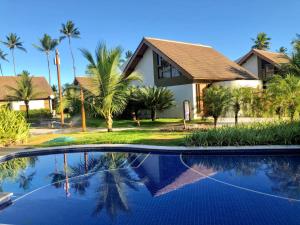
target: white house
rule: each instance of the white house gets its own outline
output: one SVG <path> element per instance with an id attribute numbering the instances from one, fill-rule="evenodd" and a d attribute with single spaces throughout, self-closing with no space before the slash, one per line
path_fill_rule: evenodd
<path id="1" fill-rule="evenodd" d="M 217 84 L 232 87 L 248 86 L 253 87 L 261 86 L 261 83 L 254 74 L 229 59 L 209 46 L 197 44 L 151 38 L 143 38 L 135 52 L 125 67 L 123 71 L 125 75 L 135 71 L 140 73 L 143 77 L 143 85 L 148 86 L 168 87 L 174 94 L 176 105 L 171 109 L 159 114 L 160 117 L 183 117 L 184 112 L 183 107 L 183 102 L 189 102 L 190 112 L 191 119 L 203 116 L 203 106 L 202 97 L 204 88 L 212 84 Z"/>
<path id="2" fill-rule="evenodd" d="M 283 54 L 284 53 L 279 53 L 267 51 L 263 50 L 253 49 L 250 51 L 245 55 L 239 59 L 237 61 L 238 64 L 253 73 L 257 78 L 261 80 L 265 80 L 275 74 L 279 71 L 282 64 L 290 63 L 289 62 L 290 60 L 287 55 Z"/>
<path id="3" fill-rule="evenodd" d="M 34 89 L 34 91 L 36 95 L 29 103 L 29 108 L 30 110 L 39 109 L 48 109 L 52 112 L 52 100 L 54 97 L 52 90 L 50 86 L 44 77 L 32 77 L 32 81 Z M 7 87 L 17 88 L 18 84 L 18 80 L 19 81 L 21 77 L 19 76 L 0 76 L 0 105 L 6 104 L 10 104 L 10 107 L 14 110 L 25 110 L 25 103 L 22 101 L 11 101 L 8 96 L 13 95 L 13 91 L 9 88 Z"/>

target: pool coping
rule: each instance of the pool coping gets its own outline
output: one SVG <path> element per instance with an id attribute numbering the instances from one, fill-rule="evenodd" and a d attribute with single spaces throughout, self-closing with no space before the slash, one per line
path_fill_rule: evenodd
<path id="1" fill-rule="evenodd" d="M 34 155 L 43 155 L 64 153 L 79 152 L 97 151 L 110 152 L 124 152 L 125 149 L 127 153 L 128 152 L 136 153 L 171 154 L 182 154 L 205 155 L 241 155 L 239 156 L 248 155 L 300 155 L 300 145 L 268 145 L 246 146 L 221 146 L 199 147 L 171 146 L 158 146 L 150 145 L 128 144 L 90 144 L 86 145 L 81 145 L 59 146 L 55 147 L 33 148 L 25 148 L 21 150 L 17 150 L 13 152 L 0 156 L 0 162 L 8 160 L 17 157 L 22 157 Z"/>

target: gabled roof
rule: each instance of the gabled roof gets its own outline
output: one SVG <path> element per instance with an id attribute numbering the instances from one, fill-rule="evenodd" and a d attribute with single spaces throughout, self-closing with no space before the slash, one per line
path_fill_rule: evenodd
<path id="1" fill-rule="evenodd" d="M 237 63 L 240 65 L 241 65 L 247 61 L 253 54 L 258 56 L 259 57 L 272 64 L 275 66 L 279 67 L 282 63 L 283 64 L 289 63 L 290 60 L 288 56 L 282 53 L 279 53 L 262 50 L 257 49 L 253 49 L 244 56 L 238 59 Z"/>
<path id="2" fill-rule="evenodd" d="M 41 76 L 33 76 L 32 78 L 32 82 L 35 89 L 34 91 L 40 95 L 36 96 L 33 100 L 37 100 L 48 99 L 52 94 L 53 96 L 53 92 L 50 86 L 45 78 Z M 17 83 L 20 79 L 22 77 L 18 76 L 0 76 L 0 101 L 7 101 L 7 95 L 12 95 L 11 90 L 9 90 L 8 86 L 10 87 L 17 88 Z"/>
<path id="3" fill-rule="evenodd" d="M 240 66 L 212 48 L 213 47 L 198 44 L 194 44 L 153 38 L 143 38 L 137 49 L 123 71 L 125 74 L 129 74 L 133 71 L 147 49 L 150 48 L 162 57 L 188 77 L 193 80 L 207 80 L 211 81 L 218 80 L 216 81 L 243 79 L 257 79 L 256 76 L 244 68 Z"/>

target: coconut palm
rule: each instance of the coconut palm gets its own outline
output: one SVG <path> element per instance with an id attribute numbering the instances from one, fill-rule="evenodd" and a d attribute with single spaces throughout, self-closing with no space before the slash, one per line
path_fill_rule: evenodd
<path id="1" fill-rule="evenodd" d="M 94 97 L 93 106 L 96 111 L 103 116 L 106 121 L 108 132 L 112 131 L 113 120 L 113 116 L 122 113 L 126 106 L 128 99 L 127 97 L 128 93 L 128 88 L 132 81 L 139 80 L 141 79 L 139 75 L 135 72 L 128 75 L 125 75 L 121 73 L 118 67 L 120 61 L 121 51 L 120 47 L 108 49 L 106 45 L 102 43 L 97 46 L 95 53 L 95 59 L 89 51 L 85 49 L 81 49 L 83 56 L 87 59 L 89 63 L 87 67 L 87 72 L 92 79 L 91 91 L 94 93 Z"/>
<path id="2" fill-rule="evenodd" d="M 18 49 L 23 51 L 26 52 L 26 50 L 23 46 L 23 42 L 20 41 L 20 37 L 16 36 L 18 35 L 14 33 L 10 33 L 7 37 L 6 35 L 6 41 L 2 41 L 2 43 L 10 49 L 12 56 L 14 69 L 14 73 L 16 76 L 16 66 L 14 52 L 15 49 Z"/>
<path id="3" fill-rule="evenodd" d="M 282 46 L 276 51 L 279 53 L 287 54 L 287 48 L 283 46 Z"/>
<path id="4" fill-rule="evenodd" d="M 59 41 L 56 39 L 52 39 L 48 34 L 44 34 L 43 38 L 39 39 L 39 45 L 37 45 L 33 44 L 34 47 L 40 51 L 45 53 L 46 54 L 48 69 L 48 75 L 49 77 L 48 80 L 51 87 L 51 77 L 50 64 L 49 57 L 51 52 L 54 51 L 55 47 L 58 45 Z"/>
<path id="5" fill-rule="evenodd" d="M 255 44 L 251 47 L 255 49 L 266 50 L 270 48 L 270 42 L 268 42 L 272 39 L 268 37 L 266 33 L 262 32 L 258 33 L 256 38 L 252 38 L 252 40 L 254 43 Z"/>
<path id="6" fill-rule="evenodd" d="M 137 95 L 139 102 L 143 103 L 145 108 L 151 111 L 151 117 L 152 121 L 156 121 L 156 117 L 157 111 L 163 111 L 170 108 L 175 105 L 174 104 L 174 96 L 171 90 L 168 89 L 164 87 L 152 87 L 148 86 L 150 87 L 143 87 L 138 90 Z"/>
<path id="7" fill-rule="evenodd" d="M 37 97 L 40 93 L 35 91 L 36 87 L 34 86 L 32 81 L 32 77 L 30 77 L 29 72 L 25 71 L 24 71 L 20 74 L 20 78 L 17 82 L 17 87 L 15 88 L 16 87 L 7 86 L 7 88 L 11 91 L 10 93 L 12 94 L 8 95 L 7 94 L 7 98 L 12 101 L 24 101 L 26 109 L 26 118 L 29 119 L 29 101 Z"/>
<path id="8" fill-rule="evenodd" d="M 246 108 L 249 103 L 250 103 L 251 99 L 251 88 L 247 88 L 244 87 L 240 88 L 235 88 L 231 90 L 231 98 L 232 96 L 231 102 L 232 106 L 235 116 L 235 125 L 239 124 L 238 123 L 238 115 L 241 109 L 242 108 Z"/>
<path id="9" fill-rule="evenodd" d="M 72 59 L 73 67 L 74 79 L 76 75 L 76 72 L 75 61 L 74 57 L 71 44 L 71 39 L 74 38 L 80 38 L 80 33 L 79 29 L 75 27 L 75 24 L 71 21 L 67 21 L 66 24 L 62 24 L 62 28 L 60 29 L 60 33 L 64 35 L 62 36 L 61 36 L 60 40 L 67 38 L 68 39 L 69 47 Z"/>
<path id="10" fill-rule="evenodd" d="M 295 50 L 295 51 L 300 52 L 300 34 L 296 34 L 296 38 L 292 41 L 292 44 Z"/>
<path id="11" fill-rule="evenodd" d="M 0 48 L 0 60 L 7 61 L 8 63 L 7 57 L 6 59 L 7 55 L 8 54 L 4 53 Z M 3 73 L 1 63 L 0 64 L 0 70 L 2 77 L 3 75 Z"/>
<path id="12" fill-rule="evenodd" d="M 125 52 L 125 59 L 127 60 L 131 58 L 133 54 L 132 51 L 129 50 Z"/>
<path id="13" fill-rule="evenodd" d="M 230 91 L 226 88 L 218 86 L 213 86 L 206 89 L 205 88 L 204 97 L 204 104 L 207 117 L 208 116 L 212 116 L 214 120 L 214 127 L 216 127 L 218 118 L 220 117 L 222 113 L 224 113 L 229 106 L 230 106 L 231 96 Z"/>

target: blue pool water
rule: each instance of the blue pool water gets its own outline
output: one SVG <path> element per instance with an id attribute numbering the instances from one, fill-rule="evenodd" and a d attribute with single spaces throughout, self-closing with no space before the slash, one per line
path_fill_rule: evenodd
<path id="1" fill-rule="evenodd" d="M 119 153 L 85 152 L 87 153 L 71 153 L 17 158 L 0 164 L 0 192 L 14 192 L 12 204 L 0 211 L 0 224 L 41 225 L 77 225 L 112 224 L 175 225 L 180 224 L 197 225 L 201 224 L 210 225 L 300 225 L 300 157 L 294 156 L 207 156 Z"/>

